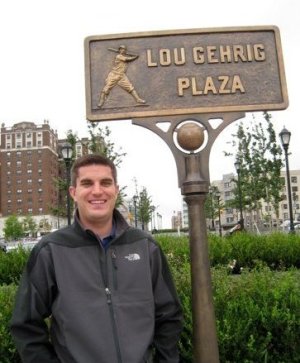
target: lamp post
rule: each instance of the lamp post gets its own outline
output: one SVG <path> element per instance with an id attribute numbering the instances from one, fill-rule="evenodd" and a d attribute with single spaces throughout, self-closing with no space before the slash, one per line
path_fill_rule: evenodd
<path id="1" fill-rule="evenodd" d="M 133 196 L 134 210 L 135 226 L 137 229 L 137 204 L 138 196 L 136 195 Z"/>
<path id="2" fill-rule="evenodd" d="M 241 183 L 240 178 L 240 174 L 241 168 L 240 161 L 237 159 L 234 164 L 237 172 L 238 178 L 238 186 L 239 202 L 240 220 L 241 230 L 245 229 L 244 228 L 243 208 L 242 201 Z"/>
<path id="3" fill-rule="evenodd" d="M 218 212 L 218 216 L 219 230 L 219 234 L 221 238 L 222 236 L 222 229 L 221 220 L 220 203 L 220 198 L 221 194 L 219 190 L 217 189 L 215 193 L 215 196 L 217 200 Z"/>
<path id="4" fill-rule="evenodd" d="M 66 168 L 67 184 L 67 215 L 68 225 L 72 224 L 71 223 L 71 213 L 70 196 L 69 192 L 70 182 L 70 172 L 72 156 L 73 152 L 72 147 L 70 143 L 66 143 L 62 146 L 61 151 L 65 164 Z"/>
<path id="5" fill-rule="evenodd" d="M 211 230 L 213 231 L 215 230 L 214 219 L 214 201 L 213 197 L 214 191 L 214 187 L 210 186 L 209 189 L 209 193 L 211 205 L 210 207 L 211 211 Z"/>
<path id="6" fill-rule="evenodd" d="M 284 150 L 285 155 L 286 169 L 287 189 L 288 195 L 289 212 L 290 222 L 290 233 L 294 233 L 295 232 L 294 227 L 293 215 L 292 206 L 292 197 L 291 193 L 290 176 L 289 168 L 288 155 L 288 150 L 291 134 L 288 130 L 284 127 L 280 133 L 281 134 L 279 134 L 282 146 Z"/>

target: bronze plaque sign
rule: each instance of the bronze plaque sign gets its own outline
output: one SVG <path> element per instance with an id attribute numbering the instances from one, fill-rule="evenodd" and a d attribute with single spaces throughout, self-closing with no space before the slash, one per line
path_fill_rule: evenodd
<path id="1" fill-rule="evenodd" d="M 221 112 L 278 110 L 288 108 L 288 99 L 279 29 L 273 26 L 253 27 L 208 29 L 197 29 L 95 36 L 85 38 L 85 67 L 87 119 L 91 121 L 100 121 L 146 117 Z"/>

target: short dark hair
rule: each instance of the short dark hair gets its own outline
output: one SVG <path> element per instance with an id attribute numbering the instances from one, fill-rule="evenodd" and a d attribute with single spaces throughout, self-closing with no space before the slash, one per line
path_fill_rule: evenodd
<path id="1" fill-rule="evenodd" d="M 72 186 L 76 186 L 76 182 L 79 172 L 79 168 L 86 166 L 93 165 L 102 165 L 107 166 L 111 168 L 112 175 L 115 183 L 117 183 L 117 172 L 116 167 L 112 160 L 105 156 L 98 154 L 87 154 L 75 160 L 74 164 L 72 165 L 71 172 L 71 182 Z"/>

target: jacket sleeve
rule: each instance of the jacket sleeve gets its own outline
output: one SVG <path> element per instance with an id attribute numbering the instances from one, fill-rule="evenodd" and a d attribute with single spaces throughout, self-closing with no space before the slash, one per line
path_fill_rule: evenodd
<path id="1" fill-rule="evenodd" d="M 22 276 L 16 297 L 14 310 L 11 321 L 11 333 L 23 363 L 60 363 L 60 362 L 50 342 L 48 327 L 45 321 L 51 314 L 51 307 L 56 291 L 51 264 L 49 263 L 51 259 L 46 247 L 41 249 L 38 248 L 33 250 L 27 264 Z"/>
<path id="2" fill-rule="evenodd" d="M 155 353 L 154 362 L 161 363 L 178 363 L 179 361 L 178 343 L 182 328 L 182 311 L 170 270 L 165 256 L 158 245 L 153 252 L 152 269 L 152 276 L 155 305 L 155 326 L 154 341 Z"/>

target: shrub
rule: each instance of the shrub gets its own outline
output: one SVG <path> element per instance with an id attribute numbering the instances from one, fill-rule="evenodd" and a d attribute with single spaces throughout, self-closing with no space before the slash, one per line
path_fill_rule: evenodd
<path id="1" fill-rule="evenodd" d="M 0 251 L 0 285 L 7 284 L 18 283 L 19 280 L 29 256 L 29 251 L 23 248 L 19 247 L 18 249 L 10 251 L 11 252 L 7 253 Z"/>
<path id="2" fill-rule="evenodd" d="M 250 271 L 246 271 L 237 276 L 228 275 L 225 269 L 214 269 L 213 278 L 215 306 L 221 362 L 242 362 L 253 363 L 262 362 L 300 362 L 300 306 L 299 279 L 300 275 L 299 271 L 293 269 L 285 272 L 273 272 L 266 268 Z"/>
<path id="3" fill-rule="evenodd" d="M 16 285 L 6 285 L 0 286 L 0 351 L 1 363 L 20 363 L 20 359 L 15 347 L 11 336 L 9 330 L 9 322 L 11 318 L 11 314 L 14 302 L 14 299 L 16 291 Z"/>
<path id="4" fill-rule="evenodd" d="M 299 239 L 281 234 L 277 234 L 273 236 L 254 236 L 241 234 L 228 239 L 213 235 L 209 236 L 210 257 L 213 264 L 219 267 L 212 268 L 213 292 L 220 356 L 220 361 L 228 363 L 253 363 L 262 362 L 291 363 L 300 361 L 300 288 L 300 271 L 294 268 L 287 270 L 287 266 L 295 264 L 299 255 Z M 183 237 L 179 239 L 170 236 L 162 238 L 157 238 L 168 257 L 183 309 L 185 319 L 183 331 L 180 342 L 180 350 L 183 363 L 192 363 L 192 332 L 191 293 L 189 255 L 189 246 L 188 239 Z M 240 275 L 229 274 L 227 264 L 234 257 L 244 265 L 252 268 L 244 268 Z M 265 265 L 270 265 L 273 271 Z M 174 257 L 177 252 L 181 255 Z M 278 252 L 272 253 L 272 249 Z"/>

